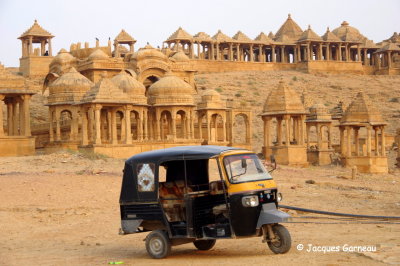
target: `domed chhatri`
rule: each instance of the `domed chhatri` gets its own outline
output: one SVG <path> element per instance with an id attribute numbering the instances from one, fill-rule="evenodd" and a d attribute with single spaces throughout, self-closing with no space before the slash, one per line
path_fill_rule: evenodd
<path id="1" fill-rule="evenodd" d="M 98 60 L 107 59 L 110 57 L 107 54 L 100 49 L 97 49 L 89 55 L 88 60 Z"/>
<path id="2" fill-rule="evenodd" d="M 178 77 L 171 73 L 167 73 L 163 78 L 151 85 L 148 90 L 149 104 L 156 105 L 194 105 L 194 99 L 193 95 L 195 90 L 187 83 Z"/>
<path id="3" fill-rule="evenodd" d="M 67 51 L 63 48 L 58 52 L 57 56 L 55 56 L 50 64 L 59 63 L 63 64 L 68 63 L 72 63 L 70 62 L 76 61 L 76 58 L 73 56 Z"/>
<path id="4" fill-rule="evenodd" d="M 328 165 L 332 163 L 332 155 L 334 151 L 332 144 L 332 117 L 325 105 L 321 103 L 316 103 L 309 108 L 310 112 L 307 116 L 306 122 L 307 150 L 307 158 L 310 163 L 314 165 Z M 312 141 L 310 137 L 313 133 L 311 131 L 312 128 L 315 128 L 316 140 Z"/>
<path id="5" fill-rule="evenodd" d="M 143 48 L 141 48 L 131 56 L 131 60 L 137 60 L 137 61 L 145 59 L 150 59 L 150 58 L 166 61 L 168 60 L 167 56 L 160 51 L 160 50 L 155 48 L 148 44 Z"/>
<path id="6" fill-rule="evenodd" d="M 186 62 L 190 61 L 190 58 L 182 51 L 180 51 L 176 53 L 170 57 L 177 62 Z"/>
<path id="7" fill-rule="evenodd" d="M 386 153 L 386 148 L 385 127 L 387 124 L 383 119 L 381 114 L 366 94 L 359 92 L 353 101 L 346 110 L 340 121 L 339 129 L 340 131 L 340 147 L 343 164 L 348 167 L 352 167 L 356 166 L 359 172 L 370 173 L 388 173 L 388 163 Z M 360 138 L 361 132 L 365 132 L 364 135 L 366 147 L 360 144 L 361 140 Z"/>
<path id="8" fill-rule="evenodd" d="M 277 87 L 272 90 L 265 102 L 262 115 L 261 116 L 264 122 L 264 144 L 263 151 L 265 158 L 269 158 L 270 155 L 274 155 L 278 163 L 287 165 L 302 166 L 308 166 L 306 146 L 304 144 L 304 131 L 303 127 L 306 116 L 306 112 L 298 94 L 281 80 Z M 271 136 L 271 131 L 276 131 L 276 142 L 272 141 Z M 276 121 L 276 128 L 273 127 L 273 121 Z"/>
<path id="9" fill-rule="evenodd" d="M 264 106 L 263 111 L 263 115 L 276 114 L 305 114 L 306 112 L 302 103 L 299 95 L 283 81 L 280 81 L 277 87 L 272 90 L 266 100 Z"/>
<path id="10" fill-rule="evenodd" d="M 48 105 L 67 104 L 74 104 L 79 102 L 82 98 L 85 93 L 94 85 L 91 81 L 81 74 L 73 67 L 71 67 L 70 70 L 57 79 L 49 86 L 49 90 Z"/>
<path id="11" fill-rule="evenodd" d="M 334 29 L 332 32 L 334 34 L 343 41 L 347 40 L 346 39 L 346 34 L 348 38 L 348 34 L 349 35 L 353 38 L 352 39 L 361 41 L 362 40 L 366 39 L 366 37 L 361 34 L 359 30 L 354 27 L 350 26 L 348 22 L 347 21 L 343 21 L 340 27 Z"/>
<path id="12" fill-rule="evenodd" d="M 61 49 L 58 54 L 54 57 L 49 66 L 49 72 L 54 74 L 61 75 L 69 70 L 70 67 L 76 66 L 77 60 L 76 58 L 67 51 L 65 49 Z M 49 81 L 45 81 L 46 85 Z"/>
<path id="13" fill-rule="evenodd" d="M 146 91 L 146 89 L 144 85 L 138 81 L 124 70 L 122 70 L 119 74 L 115 75 L 111 80 L 117 87 L 127 94 L 132 101 L 136 104 L 147 104 L 147 99 L 145 95 Z"/>
<path id="14" fill-rule="evenodd" d="M 320 103 L 317 103 L 315 104 L 309 108 L 310 112 L 307 116 L 307 120 L 311 120 L 316 121 L 316 120 L 321 121 L 325 120 L 330 121 L 332 120 L 332 117 L 328 109 L 324 104 Z"/>
<path id="15" fill-rule="evenodd" d="M 201 101 L 198 105 L 198 108 L 201 109 L 225 109 L 226 107 L 226 102 L 221 99 L 221 95 L 216 91 L 212 89 L 206 89 L 201 96 Z"/>

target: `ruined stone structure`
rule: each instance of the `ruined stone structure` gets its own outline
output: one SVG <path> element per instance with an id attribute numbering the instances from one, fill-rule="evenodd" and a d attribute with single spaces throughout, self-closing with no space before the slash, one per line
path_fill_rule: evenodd
<path id="1" fill-rule="evenodd" d="M 397 35 L 380 44 L 376 44 L 364 36 L 355 28 L 345 21 L 337 28 L 332 31 L 328 30 L 321 36 L 315 33 L 310 26 L 304 31 L 289 15 L 287 19 L 274 36 L 271 31 L 268 36 L 262 32 L 254 39 L 249 38 L 243 32 L 239 31 L 232 37 L 227 36 L 220 30 L 212 37 L 202 31 L 193 36 L 180 28 L 169 37 L 164 43 L 173 50 L 181 49 L 195 62 L 196 70 L 207 72 L 254 70 L 266 71 L 271 70 L 299 70 L 311 73 L 318 72 L 376 74 L 400 74 L 399 57 L 399 45 Z"/>
<path id="2" fill-rule="evenodd" d="M 35 143 L 34 139 L 31 135 L 30 122 L 30 97 L 36 93 L 28 90 L 26 91 L 24 78 L 13 75 L 6 70 L 3 65 L 0 64 L 0 156 L 9 156 L 32 155 L 35 151 Z M 7 109 L 4 114 L 3 109 Z M 6 108 L 2 108 L 5 104 Z"/>
<path id="3" fill-rule="evenodd" d="M 306 112 L 298 94 L 282 81 L 281 81 L 277 87 L 273 89 L 267 98 L 264 105 L 263 112 L 261 116 L 264 122 L 264 142 L 263 153 L 266 159 L 271 155 L 274 155 L 278 164 L 301 166 L 307 166 L 307 152 L 304 140 L 304 125 L 306 117 Z M 276 132 L 276 140 L 271 139 L 271 133 L 275 130 Z"/>
<path id="4" fill-rule="evenodd" d="M 356 166 L 359 172 L 368 173 L 388 173 L 388 166 L 385 145 L 385 133 L 384 129 L 386 124 L 383 120 L 381 115 L 377 108 L 372 103 L 368 96 L 361 92 L 360 92 L 349 106 L 340 121 L 339 130 L 340 128 L 340 135 L 341 153 L 343 165 L 347 167 L 351 167 Z M 362 141 L 362 135 L 365 139 L 364 144 Z"/>
<path id="5" fill-rule="evenodd" d="M 333 152 L 331 136 L 332 136 L 332 118 L 327 109 L 324 105 L 319 103 L 312 106 L 305 122 L 306 122 L 307 142 L 307 157 L 309 162 L 316 165 L 328 165 L 332 163 L 331 156 Z M 316 139 L 312 140 L 310 136 L 311 136 L 311 129 L 314 128 L 315 130 Z"/>

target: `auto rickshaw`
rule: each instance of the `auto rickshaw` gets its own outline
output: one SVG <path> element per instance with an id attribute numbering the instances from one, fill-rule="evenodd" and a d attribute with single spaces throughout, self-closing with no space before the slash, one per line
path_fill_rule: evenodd
<path id="1" fill-rule="evenodd" d="M 276 183 L 254 152 L 232 147 L 210 146 L 183 146 L 140 153 L 128 159 L 125 164 L 120 199 L 121 229 L 120 234 L 128 234 L 144 232 L 150 232 L 145 239 L 145 243 L 148 254 L 153 258 L 159 259 L 168 256 L 173 246 L 192 242 L 198 250 L 208 250 L 212 248 L 218 239 L 230 239 L 260 236 L 274 253 L 279 254 L 288 252 L 291 246 L 291 238 L 287 229 L 278 223 L 289 221 L 289 215 L 276 209 L 281 196 L 277 189 Z"/>

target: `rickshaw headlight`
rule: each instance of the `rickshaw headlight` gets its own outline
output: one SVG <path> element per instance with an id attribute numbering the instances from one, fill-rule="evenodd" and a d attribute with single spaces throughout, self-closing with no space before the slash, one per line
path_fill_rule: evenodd
<path id="1" fill-rule="evenodd" d="M 282 193 L 278 192 L 280 193 L 277 193 L 277 201 L 279 202 L 283 200 L 283 198 Z"/>
<path id="2" fill-rule="evenodd" d="M 245 207 L 255 207 L 259 205 L 259 200 L 257 195 L 252 195 L 254 196 L 246 196 L 242 198 L 242 205 Z"/>

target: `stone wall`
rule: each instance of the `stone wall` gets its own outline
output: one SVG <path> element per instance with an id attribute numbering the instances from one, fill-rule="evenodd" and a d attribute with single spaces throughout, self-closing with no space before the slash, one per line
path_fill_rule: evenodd
<path id="1" fill-rule="evenodd" d="M 307 73 L 339 73 L 360 74 L 364 74 L 364 70 L 361 62 L 357 62 L 349 61 L 351 62 L 341 61 L 309 61 L 307 62 L 300 62 L 296 64 L 296 70 L 303 71 Z"/>
<path id="2" fill-rule="evenodd" d="M 4 137 L 0 137 L 0 156 L 19 156 L 34 155 L 35 153 L 35 140 L 33 137 L 13 136 L 9 137 L 8 136 Z"/>
<path id="3" fill-rule="evenodd" d="M 52 61 L 53 57 L 49 56 L 28 56 L 30 57 L 26 57 L 20 58 L 20 70 L 18 71 L 22 72 L 24 77 L 44 77 L 48 74 L 50 62 Z"/>

